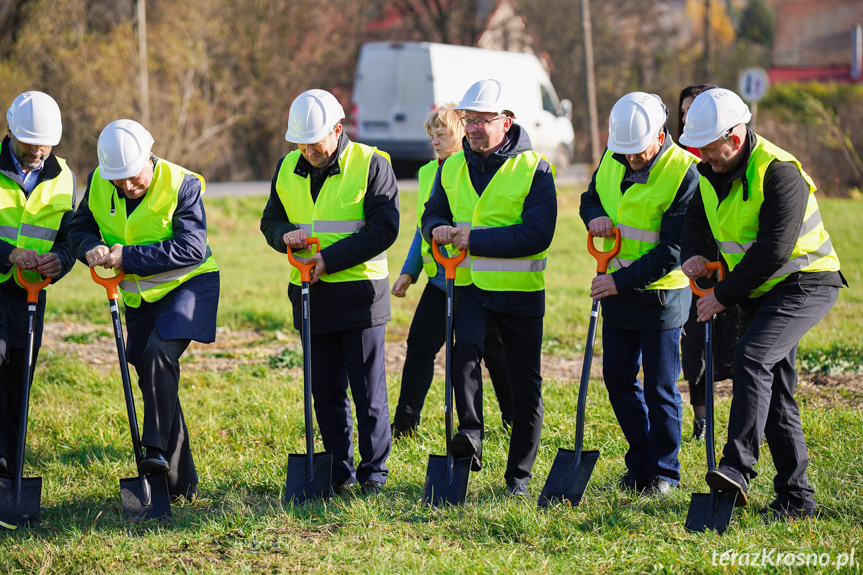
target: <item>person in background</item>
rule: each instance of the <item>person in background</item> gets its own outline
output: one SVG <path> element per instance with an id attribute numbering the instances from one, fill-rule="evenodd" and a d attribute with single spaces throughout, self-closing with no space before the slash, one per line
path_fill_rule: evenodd
<path id="1" fill-rule="evenodd" d="M 580 214 L 592 236 L 606 238 L 604 252 L 613 246 L 612 227 L 618 227 L 622 238 L 620 253 L 610 262 L 608 273 L 595 276 L 591 288 L 591 297 L 602 301 L 603 375 L 611 404 L 629 446 L 625 459 L 627 470 L 617 486 L 651 496 L 667 495 L 680 481 L 680 461 L 676 458 L 680 448 L 682 419 L 681 398 L 676 384 L 680 371 L 680 336 L 690 305 L 689 282 L 680 270 L 680 237 L 686 206 L 697 189 L 696 158 L 674 144 L 666 126 L 668 112 L 658 95 L 635 91 L 619 99 L 610 113 L 608 146 L 586 192 L 582 194 Z M 638 379 L 638 372 L 643 367 L 643 385 Z"/>
<path id="2" fill-rule="evenodd" d="M 106 125 L 97 142 L 99 165 L 89 176 L 87 189 L 70 227 L 70 241 L 79 260 L 92 268 L 98 266 L 126 273 L 118 287 L 125 305 L 127 359 L 136 369 L 145 409 L 141 441 L 145 453 L 137 468 L 142 475 L 168 474 L 168 488 L 173 501 L 198 496 L 198 480 L 185 419 L 179 398 L 180 358 L 193 340 L 204 343 L 215 342 L 220 280 L 218 268 L 207 241 L 206 216 L 202 199 L 205 186 L 203 177 L 152 154 L 153 137 L 140 123 L 123 118 Z"/>
<path id="3" fill-rule="evenodd" d="M 337 495 L 359 483 L 362 494 L 378 495 L 388 476 L 386 461 L 392 447 L 385 372 L 385 327 L 391 316 L 386 251 L 397 238 L 400 218 L 397 183 L 388 156 L 371 147 L 350 141 L 342 128 L 343 108 L 331 93 L 317 88 L 302 93 L 291 103 L 286 140 L 298 144 L 299 149 L 280 159 L 260 227 L 270 247 L 284 254 L 290 249 L 314 264 L 310 288 L 311 367 L 314 408 L 324 447 L 333 454 L 332 489 Z M 299 329 L 303 322 L 300 272 L 292 266 L 288 294 L 293 307 L 294 328 Z M 351 407 L 347 392 L 349 384 L 356 407 L 361 463 L 354 466 Z M 319 237 L 321 250 L 313 255 L 306 247 L 306 237 Z"/>
<path id="4" fill-rule="evenodd" d="M 815 194 L 816 186 L 795 157 L 746 127 L 752 116 L 744 101 L 732 91 L 720 88 L 706 91 L 697 96 L 689 109 L 681 143 L 700 148 L 702 162 L 698 165 L 700 193 L 688 205 L 682 237 L 684 272 L 691 280 L 706 276 L 704 251 L 717 244 L 729 272 L 712 292 L 698 300 L 698 321 L 702 323 L 734 303 L 740 306 L 740 339 L 734 359 L 733 387 L 727 439 L 718 468 L 707 471 L 706 481 L 713 490 L 737 492 L 737 505 L 748 504 L 748 484 L 755 476 L 762 438 L 766 438 L 777 473 L 773 481 L 776 497 L 764 511 L 769 518 L 782 519 L 814 516 L 818 513 L 813 490 L 807 479 L 808 452 L 794 395 L 797 382 L 795 363 L 799 340 L 831 310 L 845 281 L 835 249 L 822 221 Z"/>
<path id="5" fill-rule="evenodd" d="M 705 373 L 704 324 L 697 322 L 697 306 L 698 296 L 693 294 L 689 315 L 684 327 L 681 342 L 681 356 L 684 377 L 688 383 L 690 398 L 694 416 L 692 438 L 697 441 L 703 441 L 706 432 L 705 388 L 704 381 Z M 733 358 L 737 344 L 738 334 L 737 306 L 731 306 L 718 314 L 714 320 L 713 340 L 714 380 L 718 381 L 732 378 Z M 680 93 L 676 139 L 678 143 L 683 130 L 687 111 L 696 97 L 702 92 L 718 87 L 710 83 L 685 87 Z M 717 261 L 719 257 L 718 248 L 704 255 L 711 261 Z M 697 148 L 683 147 L 689 152 L 700 158 L 700 153 Z M 703 282 L 703 287 L 707 287 L 707 283 Z"/>
<path id="6" fill-rule="evenodd" d="M 429 244 L 424 241 L 419 228 L 425 204 L 430 196 L 436 173 L 445 159 L 462 149 L 464 130 L 460 121 L 461 115 L 454 110 L 455 103 L 448 102 L 429 113 L 424 124 L 438 158 L 431 161 L 420 169 L 417 203 L 417 228 L 400 275 L 393 284 L 391 292 L 396 297 L 405 297 L 408 287 L 416 282 L 422 270 L 426 271 L 428 280 L 416 308 L 408 336 L 406 356 L 403 368 L 400 394 L 392 426 L 393 439 L 411 435 L 419 424 L 421 411 L 432 381 L 435 356 L 445 343 L 445 279 L 442 265 L 434 261 Z M 504 356 L 498 326 L 493 323 L 485 340 L 484 357 L 498 400 L 504 426 L 508 429 L 512 423 L 512 406 Z"/>
<path id="7" fill-rule="evenodd" d="M 553 166 L 541 155 L 533 151 L 525 128 L 514 122 L 515 112 L 500 80 L 485 79 L 470 86 L 456 109 L 463 112 L 462 122 L 466 132 L 461 151 L 448 157 L 437 172 L 432 194 L 425 207 L 421 223 L 423 239 L 470 252 L 457 269 L 453 318 L 455 338 L 452 378 L 460 429 L 451 442 L 454 457 L 470 457 L 472 470 L 481 469 L 483 430 L 481 365 L 485 341 L 492 323 L 497 323 L 501 335 L 512 395 L 513 419 L 505 477 L 508 497 L 529 498 L 528 484 L 539 445 L 543 419 L 541 361 L 547 252 L 554 235 L 557 215 L 557 199 Z"/>
<path id="8" fill-rule="evenodd" d="M 7 111 L 7 134 L 0 147 L 0 477 L 11 477 L 17 467 L 17 448 L 23 392 L 29 317 L 26 291 L 18 285 L 14 266 L 18 267 L 27 281 L 41 282 L 43 276 L 55 282 L 64 276 L 73 267 L 75 260 L 67 239 L 68 226 L 73 214 L 75 177 L 64 160 L 54 155 L 53 147 L 59 144 L 63 132 L 60 109 L 52 97 L 42 92 L 30 91 L 17 96 Z M 46 302 L 46 290 L 39 293 L 36 311 L 33 358 L 35 364 L 41 343 Z"/>

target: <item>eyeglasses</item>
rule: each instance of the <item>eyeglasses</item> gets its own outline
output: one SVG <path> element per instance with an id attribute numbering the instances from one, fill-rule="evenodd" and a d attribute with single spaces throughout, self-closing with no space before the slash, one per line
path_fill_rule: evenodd
<path id="1" fill-rule="evenodd" d="M 468 128 L 474 126 L 480 128 L 485 128 L 487 124 L 488 124 L 497 120 L 503 119 L 507 116 L 499 116 L 489 119 L 480 119 L 482 118 L 475 119 L 466 117 L 462 117 L 460 120 L 464 128 Z"/>

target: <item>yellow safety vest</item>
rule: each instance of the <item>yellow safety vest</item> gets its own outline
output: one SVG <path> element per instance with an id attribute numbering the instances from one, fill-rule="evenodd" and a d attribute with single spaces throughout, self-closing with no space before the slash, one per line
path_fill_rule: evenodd
<path id="1" fill-rule="evenodd" d="M 690 166 L 699 160 L 691 154 L 672 143 L 650 169 L 648 180 L 645 184 L 634 183 L 622 194 L 621 187 L 627 167 L 612 157 L 613 153 L 607 150 L 602 159 L 596 177 L 596 189 L 603 207 L 615 226 L 619 228 L 622 237 L 620 253 L 609 264 L 608 273 L 627 267 L 659 244 L 663 216 L 671 205 Z M 690 284 L 682 271 L 678 268 L 647 286 L 647 290 L 666 289 L 682 289 Z M 605 238 L 603 249 L 607 251 L 613 248 L 614 238 Z"/>
<path id="2" fill-rule="evenodd" d="M 368 174 L 373 154 L 378 153 L 390 161 L 387 154 L 365 145 L 351 141 L 338 159 L 340 173 L 327 177 L 315 201 L 311 198 L 310 177 L 301 177 L 293 172 L 302 153 L 298 150 L 287 155 L 283 161 L 276 180 L 276 190 L 290 222 L 305 230 L 308 237 L 319 237 L 322 250 L 338 241 L 358 232 L 365 224 L 365 216 L 363 204 L 368 184 Z M 389 277 L 385 251 L 369 260 L 347 269 L 331 274 L 324 274 L 320 279 L 327 282 L 341 282 L 383 279 Z M 297 286 L 301 283 L 299 270 L 292 266 L 289 281 Z M 312 256 L 312 251 L 304 249 L 294 253 L 297 258 Z"/>
<path id="3" fill-rule="evenodd" d="M 74 177 L 65 160 L 55 157 L 62 170 L 58 176 L 49 180 L 44 180 L 35 186 L 27 198 L 17 182 L 0 173 L 0 239 L 16 247 L 36 250 L 41 254 L 50 252 L 58 233 L 64 214 L 73 208 Z M 43 279 L 36 271 L 23 271 L 26 281 L 39 282 Z M 7 281 L 11 277 L 15 277 L 14 270 L 10 269 L 7 273 L 0 274 L 0 283 Z"/>
<path id="4" fill-rule="evenodd" d="M 803 272 L 836 271 L 840 269 L 840 264 L 829 235 L 823 225 L 819 208 L 814 193 L 817 189 L 814 182 L 794 156 L 756 134 L 756 143 L 751 152 L 745 174 L 748 184 L 748 200 L 743 200 L 742 177 L 735 180 L 727 196 L 720 205 L 715 189 L 705 177 L 700 177 L 700 188 L 706 216 L 722 255 L 731 271 L 742 260 L 746 252 L 755 242 L 759 228 L 759 216 L 764 199 L 764 177 L 768 167 L 774 160 L 793 163 L 807 182 L 809 189 L 809 196 L 800 233 L 789 260 L 765 282 L 750 294 L 750 298 L 760 297 L 792 273 Z"/>
<path id="5" fill-rule="evenodd" d="M 192 175 L 200 179 L 202 195 L 206 184 L 203 177 L 175 164 L 159 159 L 155 165 L 153 179 L 146 194 L 138 207 L 127 217 L 125 196 L 110 181 L 103 178 L 98 167 L 92 176 L 89 192 L 89 207 L 98 225 L 104 241 L 110 247 L 116 244 L 127 245 L 146 245 L 173 238 L 172 217 L 178 205 L 178 192 L 186 175 Z M 127 273 L 119 285 L 125 305 L 138 308 L 143 300 L 149 303 L 157 301 L 181 284 L 198 275 L 219 270 L 208 244 L 204 259 L 201 263 L 147 276 Z"/>
<path id="6" fill-rule="evenodd" d="M 527 151 L 507 159 L 495 174 L 480 197 L 471 183 L 464 152 L 460 151 L 445 160 L 441 176 L 442 186 L 447 195 L 455 227 L 468 227 L 472 230 L 497 227 L 506 227 L 522 223 L 523 204 L 530 190 L 535 171 L 544 156 L 533 151 Z M 547 249 L 540 253 L 520 258 L 493 258 L 470 255 L 459 264 L 456 274 L 456 285 L 461 286 L 473 284 L 488 291 L 516 291 L 531 292 L 545 289 L 545 272 L 547 261 Z M 553 176 L 556 169 L 550 164 Z"/>
<path id="7" fill-rule="evenodd" d="M 429 199 L 433 188 L 435 176 L 438 170 L 439 162 L 435 159 L 420 168 L 418 175 L 418 191 L 416 215 L 417 215 L 417 226 L 421 229 L 421 219 L 425 208 L 425 204 Z M 437 266 L 432 254 L 430 245 L 422 238 L 420 250 L 424 269 L 428 277 L 434 277 L 437 273 Z"/>

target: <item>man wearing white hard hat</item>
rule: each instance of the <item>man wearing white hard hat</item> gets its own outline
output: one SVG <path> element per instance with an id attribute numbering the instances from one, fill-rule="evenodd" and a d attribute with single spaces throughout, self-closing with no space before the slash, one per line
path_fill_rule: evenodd
<path id="1" fill-rule="evenodd" d="M 325 448 L 333 453 L 332 488 L 337 495 L 359 483 L 362 494 L 378 495 L 388 475 L 386 461 L 392 445 L 386 385 L 384 347 L 385 327 L 391 316 L 386 251 L 397 238 L 399 226 L 399 206 L 396 180 L 387 155 L 371 147 L 350 141 L 342 128 L 343 108 L 331 93 L 315 88 L 299 95 L 290 107 L 286 140 L 298 144 L 298 149 L 279 160 L 260 228 L 270 246 L 284 254 L 289 249 L 315 263 L 311 279 L 310 308 L 312 391 L 316 416 Z M 292 267 L 288 292 L 293 308 L 294 327 L 299 330 L 302 323 L 301 275 Z M 356 408 L 360 464 L 354 463 L 349 385 Z M 312 256 L 306 246 L 306 237 L 319 237 L 321 250 Z"/>
<path id="2" fill-rule="evenodd" d="M 720 491 L 737 491 L 737 505 L 748 504 L 748 482 L 757 476 L 756 468 L 762 436 L 767 440 L 777 472 L 773 485 L 777 495 L 764 512 L 777 519 L 815 516 L 814 490 L 807 479 L 808 454 L 794 393 L 797 381 L 795 362 L 799 340 L 834 306 L 840 286 L 847 285 L 840 271 L 839 260 L 822 220 L 815 196 L 816 185 L 795 157 L 750 130 L 746 125 L 752 117 L 747 106 L 735 92 L 719 88 L 700 93 L 690 107 L 680 142 L 700 149 L 703 162 L 698 167 L 701 191 L 688 206 L 682 238 L 684 271 L 691 279 L 707 275 L 702 255 L 711 243 L 717 244 L 728 273 L 711 294 L 698 300 L 698 321 L 704 321 L 734 303 L 740 306 L 740 339 L 734 360 L 733 391 L 727 441 L 718 468 L 707 473 L 707 484 Z"/>
<path id="3" fill-rule="evenodd" d="M 612 225 L 621 230 L 621 250 L 608 266 L 607 274 L 595 276 L 591 286 L 591 297 L 602 302 L 603 377 L 615 415 L 630 447 L 625 454 L 626 471 L 617 486 L 653 497 L 666 494 L 680 482 L 680 463 L 677 457 L 681 441 L 682 417 L 681 398 L 676 384 L 681 369 L 679 348 L 682 327 L 688 316 L 691 298 L 687 279 L 680 270 L 680 236 L 686 207 L 697 188 L 696 157 L 675 145 L 666 126 L 667 110 L 658 95 L 635 91 L 619 99 L 610 113 L 608 146 L 586 192 L 581 197 L 580 214 L 592 235 L 605 238 L 603 252 L 613 247 Z M 637 375 L 643 367 L 643 384 Z"/>
<path id="4" fill-rule="evenodd" d="M 192 340 L 208 344 L 215 340 L 220 281 L 218 268 L 207 241 L 206 216 L 202 199 L 205 187 L 203 176 L 154 155 L 151 151 L 154 141 L 150 133 L 139 123 L 125 119 L 112 122 L 102 130 L 97 143 L 99 166 L 89 176 L 87 190 L 70 227 L 70 239 L 78 259 L 92 268 L 98 266 L 125 272 L 125 278 L 118 284 L 124 301 L 127 333 L 127 359 L 136 369 L 144 404 L 144 420 L 141 441 L 146 451 L 139 465 L 139 473 L 153 475 L 167 472 L 169 492 L 174 500 L 183 497 L 191 499 L 197 495 L 198 480 L 185 421 L 179 398 L 180 358 Z"/>
<path id="5" fill-rule="evenodd" d="M 470 86 L 458 106 L 465 130 L 461 151 L 446 158 L 435 175 L 434 190 L 421 219 L 423 239 L 470 252 L 457 269 L 455 283 L 453 384 L 460 427 L 451 444 L 455 457 L 471 457 L 474 472 L 481 468 L 484 431 L 481 364 L 485 338 L 491 325 L 498 324 L 510 381 L 513 415 L 508 458 L 504 476 L 508 496 L 528 498 L 528 488 L 543 426 L 541 360 L 547 254 L 556 226 L 557 202 L 552 165 L 541 155 L 533 151 L 527 131 L 514 121 L 516 116 L 502 82 L 487 78 Z"/>
<path id="6" fill-rule="evenodd" d="M 15 468 L 26 356 L 25 348 L 28 331 L 27 292 L 18 285 L 13 266 L 18 266 L 28 281 L 41 281 L 40 274 L 55 282 L 66 274 L 74 264 L 74 258 L 67 240 L 67 229 L 72 217 L 75 177 L 64 160 L 55 156 L 51 149 L 60 142 L 62 131 L 61 115 L 57 103 L 46 93 L 32 91 L 19 94 L 7 111 L 7 135 L 0 147 L 0 477 L 11 476 Z M 45 289 L 39 293 L 36 315 L 33 363 L 35 363 L 41 341 L 46 295 Z"/>

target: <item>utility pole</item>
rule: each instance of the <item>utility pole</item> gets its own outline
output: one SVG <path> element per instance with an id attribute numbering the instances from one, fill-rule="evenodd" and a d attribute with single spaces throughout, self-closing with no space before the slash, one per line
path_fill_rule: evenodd
<path id="1" fill-rule="evenodd" d="M 594 73 L 594 62 L 592 46 L 592 28 L 590 16 L 590 5 L 589 0 L 581 0 L 582 22 L 584 45 L 584 61 L 589 121 L 589 136 L 591 147 L 592 170 L 596 168 L 600 161 L 600 154 L 595 82 Z"/>
<path id="2" fill-rule="evenodd" d="M 147 50 L 146 17 L 146 0 L 136 0 L 136 24 L 138 40 L 139 71 L 139 92 L 138 97 L 139 111 L 141 118 L 141 123 L 149 129 L 150 116 L 149 103 L 148 71 Z"/>
<path id="3" fill-rule="evenodd" d="M 703 82 L 709 82 L 710 78 L 710 38 L 711 34 L 710 21 L 711 0 L 705 0 L 704 40 L 703 69 Z"/>

